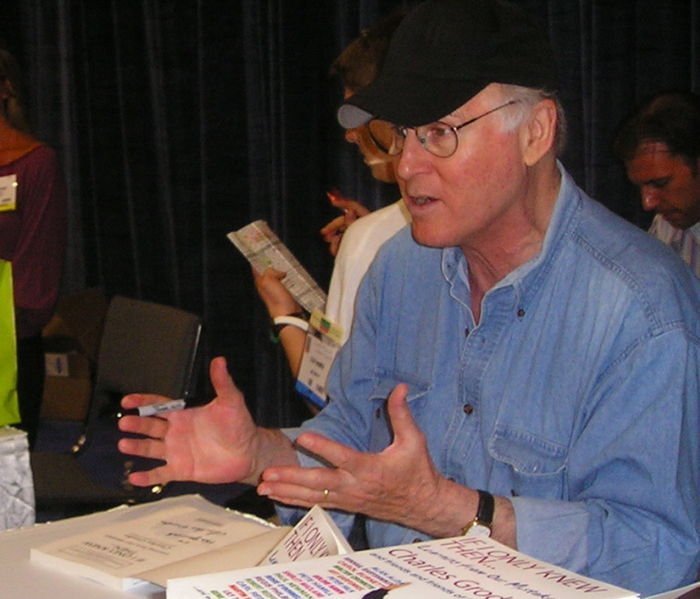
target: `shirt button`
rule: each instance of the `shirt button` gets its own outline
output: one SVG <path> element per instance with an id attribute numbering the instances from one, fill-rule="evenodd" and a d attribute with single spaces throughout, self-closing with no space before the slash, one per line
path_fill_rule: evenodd
<path id="1" fill-rule="evenodd" d="M 466 327 L 464 330 L 465 337 L 468 337 L 470 333 L 470 331 L 469 327 Z"/>
<path id="2" fill-rule="evenodd" d="M 381 408 L 376 408 L 375 411 L 375 417 L 376 419 L 380 419 L 381 417 Z"/>
<path id="3" fill-rule="evenodd" d="M 474 407 L 470 404 L 464 404 L 463 408 L 463 412 L 467 415 L 471 415 L 474 411 Z"/>

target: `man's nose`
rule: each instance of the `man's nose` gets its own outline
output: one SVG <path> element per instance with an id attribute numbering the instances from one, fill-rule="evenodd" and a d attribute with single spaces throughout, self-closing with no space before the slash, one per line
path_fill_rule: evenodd
<path id="1" fill-rule="evenodd" d="M 345 132 L 345 139 L 347 142 L 357 144 L 358 142 L 358 135 L 356 129 L 346 129 Z"/>
<path id="2" fill-rule="evenodd" d="M 420 143 L 414 131 L 408 129 L 403 145 L 402 151 L 398 158 L 398 163 L 395 165 L 397 174 L 400 178 L 406 180 L 425 169 L 431 156 Z"/>
<path id="3" fill-rule="evenodd" d="M 660 204 L 658 191 L 651 188 L 643 187 L 641 190 L 641 198 L 642 206 L 643 210 L 648 211 L 652 211 L 656 209 Z"/>

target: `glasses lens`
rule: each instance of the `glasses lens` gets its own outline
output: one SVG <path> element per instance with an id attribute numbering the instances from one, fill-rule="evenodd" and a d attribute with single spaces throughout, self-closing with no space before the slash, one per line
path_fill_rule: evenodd
<path id="1" fill-rule="evenodd" d="M 446 124 L 441 122 L 438 122 L 417 128 L 417 134 L 422 144 L 427 151 L 439 157 L 447 157 L 452 155 L 456 151 L 458 141 L 456 133 L 453 128 Z"/>
<path id="2" fill-rule="evenodd" d="M 391 123 L 377 119 L 369 121 L 368 127 L 370 135 L 378 148 L 383 151 L 389 154 L 394 155 L 400 152 L 399 134 Z"/>

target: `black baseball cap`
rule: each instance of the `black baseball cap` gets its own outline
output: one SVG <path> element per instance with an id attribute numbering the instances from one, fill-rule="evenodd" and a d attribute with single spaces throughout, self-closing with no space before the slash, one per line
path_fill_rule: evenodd
<path id="1" fill-rule="evenodd" d="M 373 82 L 347 99 L 338 111 L 338 120 L 344 128 L 358 127 L 375 116 L 405 126 L 417 126 L 438 120 L 461 106 L 491 83 L 512 84 L 555 92 L 558 86 L 555 62 L 547 36 L 519 6 L 504 0 L 428 0 L 420 4 L 405 17 L 394 34 L 380 74 Z"/>

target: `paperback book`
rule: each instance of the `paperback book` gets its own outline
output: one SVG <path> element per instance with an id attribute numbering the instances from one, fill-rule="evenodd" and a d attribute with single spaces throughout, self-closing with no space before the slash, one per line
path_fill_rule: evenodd
<path id="1" fill-rule="evenodd" d="M 31 560 L 70 575 L 79 576 L 115 589 L 130 590 L 143 586 L 165 587 L 169 578 L 204 574 L 219 571 L 251 567 L 264 563 L 300 560 L 346 552 L 351 550 L 337 527 L 320 507 L 314 508 L 296 527 L 276 526 L 253 516 L 215 506 L 199 496 L 187 496 L 165 501 L 163 509 L 140 516 L 138 506 L 132 507 L 134 518 L 120 524 L 101 527 L 91 531 L 68 537 L 31 549 Z"/>

